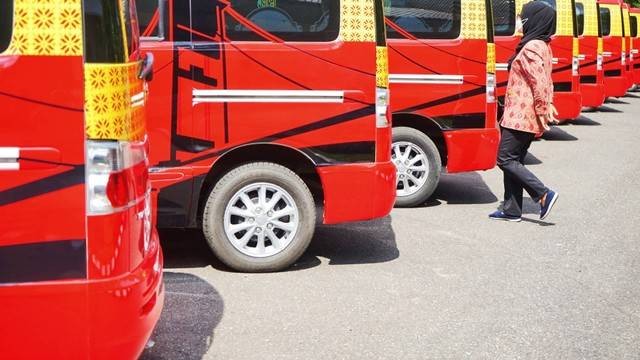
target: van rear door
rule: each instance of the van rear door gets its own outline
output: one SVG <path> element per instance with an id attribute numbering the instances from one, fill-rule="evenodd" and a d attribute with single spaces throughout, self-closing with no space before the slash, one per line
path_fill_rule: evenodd
<path id="1" fill-rule="evenodd" d="M 83 75 L 81 1 L 39 2 L 37 7 L 26 1 L 5 0 L 0 3 L 0 106 L 2 113 L 0 120 L 0 220 L 0 284 L 23 282 L 36 282 L 66 279 L 81 279 L 86 277 L 84 136 L 85 132 L 83 113 Z M 53 21 L 61 17 L 66 21 Z"/>

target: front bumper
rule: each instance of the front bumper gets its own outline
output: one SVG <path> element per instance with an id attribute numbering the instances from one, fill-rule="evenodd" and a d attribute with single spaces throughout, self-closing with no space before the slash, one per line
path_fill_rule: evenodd
<path id="1" fill-rule="evenodd" d="M 447 149 L 447 172 L 453 173 L 491 169 L 495 167 L 497 159 L 497 154 L 500 138 L 500 134 L 498 128 L 490 128 L 488 129 L 469 129 L 448 131 L 444 132 L 444 137 Z"/>
<path id="2" fill-rule="evenodd" d="M 575 119 L 579 117 L 582 109 L 582 98 L 581 93 L 572 91 L 570 92 L 554 92 L 554 104 L 558 112 L 558 120 L 562 121 L 566 121 Z"/>
<path id="3" fill-rule="evenodd" d="M 324 192 L 324 224 L 334 224 L 346 222 L 370 220 L 386 216 L 390 213 L 395 202 L 396 192 L 396 169 L 393 162 L 385 162 L 358 164 L 351 164 L 319 167 L 318 172 L 320 176 Z"/>
<path id="4" fill-rule="evenodd" d="M 605 93 L 607 97 L 620 97 L 624 96 L 629 88 L 628 81 L 627 77 L 623 75 L 624 76 L 615 76 L 609 77 L 605 76 L 604 80 L 605 88 Z"/>
<path id="5" fill-rule="evenodd" d="M 604 84 L 599 84 L 581 84 L 582 102 L 582 106 L 587 107 L 600 107 L 604 102 L 606 97 Z"/>

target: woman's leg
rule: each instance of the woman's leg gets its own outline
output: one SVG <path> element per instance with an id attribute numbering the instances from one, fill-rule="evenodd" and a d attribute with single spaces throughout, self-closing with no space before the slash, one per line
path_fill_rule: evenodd
<path id="1" fill-rule="evenodd" d="M 528 192 L 534 201 L 538 202 L 548 190 L 542 182 L 522 164 L 526 155 L 527 150 L 534 138 L 534 134 L 505 128 L 502 128 L 502 135 L 498 157 L 498 166 L 505 174 L 505 180 L 507 176 L 511 182 L 516 182 Z M 521 208 L 521 199 L 520 201 L 520 210 Z"/>
<path id="2" fill-rule="evenodd" d="M 522 217 L 523 187 L 519 181 L 512 179 L 505 171 L 504 176 L 504 194 L 503 213 L 510 216 L 517 217 Z"/>

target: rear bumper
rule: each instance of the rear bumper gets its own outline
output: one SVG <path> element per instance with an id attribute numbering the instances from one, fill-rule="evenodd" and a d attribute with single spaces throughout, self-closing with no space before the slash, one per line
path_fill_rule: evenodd
<path id="1" fill-rule="evenodd" d="M 597 107 L 601 106 L 604 102 L 606 97 L 605 92 L 605 88 L 604 84 L 581 84 L 582 102 L 582 107 Z"/>
<path id="2" fill-rule="evenodd" d="M 395 202 L 396 192 L 396 168 L 391 161 L 377 163 L 353 164 L 319 167 L 318 172 L 321 179 L 324 192 L 324 224 L 333 224 L 345 222 L 370 220 L 388 215 L 392 209 Z"/>
<path id="3" fill-rule="evenodd" d="M 571 91 L 573 92 L 554 92 L 554 104 L 558 112 L 558 120 L 565 121 L 574 119 L 578 118 L 581 112 L 582 106 L 582 97 L 580 93 Z"/>
<path id="4" fill-rule="evenodd" d="M 497 154 L 500 138 L 499 130 L 495 128 L 489 129 L 469 129 L 448 131 L 444 132 L 444 137 L 446 144 L 448 157 L 447 160 L 447 172 L 453 173 L 469 171 L 486 170 L 494 168 L 497 160 Z"/>
<path id="5" fill-rule="evenodd" d="M 621 97 L 625 95 L 629 87 L 628 85 L 628 81 L 626 76 L 618 76 L 606 77 L 606 75 L 604 79 L 605 89 L 605 93 L 607 97 Z"/>
<path id="6" fill-rule="evenodd" d="M 160 316 L 164 300 L 162 281 L 162 257 L 157 234 L 154 230 L 151 245 L 142 264 L 135 270 L 115 278 L 96 281 L 61 281 L 0 286 L 0 317 L 4 331 L 0 339 L 3 358 L 12 359 L 136 359 L 142 352 Z"/>

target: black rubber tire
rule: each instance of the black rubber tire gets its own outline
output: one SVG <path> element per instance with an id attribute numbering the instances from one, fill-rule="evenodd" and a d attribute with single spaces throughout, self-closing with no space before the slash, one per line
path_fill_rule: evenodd
<path id="1" fill-rule="evenodd" d="M 424 204 L 437 188 L 442 170 L 442 161 L 438 150 L 435 144 L 427 135 L 420 131 L 409 127 L 398 127 L 393 129 L 393 143 L 402 141 L 411 143 L 423 150 L 429 162 L 429 170 L 427 180 L 420 190 L 410 196 L 396 197 L 395 207 L 413 207 Z"/>
<path id="2" fill-rule="evenodd" d="M 274 163 L 257 162 L 243 165 L 230 171 L 221 178 L 210 193 L 203 212 L 203 233 L 211 249 L 220 260 L 232 269 L 242 272 L 269 272 L 278 271 L 288 268 L 302 255 L 309 245 L 315 231 L 316 215 L 316 209 L 313 197 L 308 187 L 302 179 L 288 168 Z M 267 182 L 280 186 L 290 194 L 299 210 L 300 223 L 295 237 L 289 245 L 279 253 L 266 258 L 252 257 L 238 251 L 229 241 L 224 230 L 224 214 L 227 204 L 236 192 L 248 185 L 259 182 Z"/>

